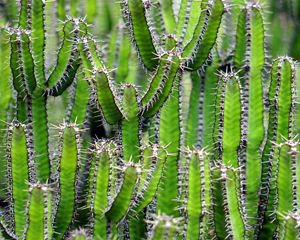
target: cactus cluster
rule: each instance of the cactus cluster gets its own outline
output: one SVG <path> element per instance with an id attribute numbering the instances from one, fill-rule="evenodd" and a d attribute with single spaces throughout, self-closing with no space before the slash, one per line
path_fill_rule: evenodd
<path id="1" fill-rule="evenodd" d="M 300 76 L 296 60 L 300 55 L 299 48 L 300 2 L 296 0 L 285 1 L 267 0 L 124 0 L 117 2 L 106 0 L 2 0 L 0 7 L 0 131 L 0 239 L 191 239 L 300 239 L 300 176 L 299 101 L 296 94 Z M 288 35 L 294 35 L 289 42 L 271 27 L 276 37 L 268 37 L 267 22 L 276 23 L 279 17 L 290 20 Z M 295 59 L 277 54 L 286 54 L 287 50 Z"/>

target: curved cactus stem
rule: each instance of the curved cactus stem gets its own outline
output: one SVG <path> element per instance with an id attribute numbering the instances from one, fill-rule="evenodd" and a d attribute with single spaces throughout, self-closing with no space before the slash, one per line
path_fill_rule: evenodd
<path id="1" fill-rule="evenodd" d="M 85 26 L 81 19 L 68 19 L 63 26 L 63 39 L 60 47 L 58 53 L 56 65 L 47 80 L 47 84 L 49 89 L 60 87 L 60 84 L 62 84 L 70 71 L 75 67 L 74 63 L 78 62 L 76 54 L 77 43 L 78 39 L 81 34 L 85 35 Z"/>
<path id="2" fill-rule="evenodd" d="M 144 149 L 143 164 L 142 163 L 143 169 L 143 173 L 142 171 L 141 179 L 138 186 L 136 195 L 132 201 L 132 210 L 131 208 L 132 218 L 137 213 L 141 212 L 153 199 L 156 193 L 160 183 L 163 176 L 163 171 L 167 155 L 166 151 L 161 147 L 160 148 L 157 144 L 153 144 L 153 145 Z"/>
<path id="3" fill-rule="evenodd" d="M 7 168 L 8 186 L 9 212 L 10 216 L 12 220 L 13 231 L 16 236 L 21 237 L 26 223 L 25 211 L 26 205 L 27 195 L 27 191 L 29 188 L 28 183 L 31 179 L 30 178 L 32 170 L 30 166 L 32 164 L 29 153 L 29 148 L 26 136 L 26 126 L 18 123 L 13 123 L 8 126 L 7 147 Z"/>
<path id="4" fill-rule="evenodd" d="M 176 76 L 181 74 L 180 72 L 179 74 L 180 62 L 179 58 L 176 54 L 176 52 L 170 52 L 167 56 L 163 56 L 162 61 L 166 61 L 165 66 L 162 62 L 160 67 L 164 69 L 159 68 L 154 78 L 151 82 L 150 88 L 142 100 L 143 114 L 144 117 L 150 117 L 154 116 L 165 103 L 168 98 L 173 87 L 175 86 Z"/>
<path id="5" fill-rule="evenodd" d="M 32 52 L 31 47 L 30 38 L 27 32 L 23 31 L 19 34 L 21 34 L 20 39 L 21 37 L 21 44 L 22 48 L 18 50 L 23 54 L 21 54 L 22 58 L 21 62 L 24 67 L 24 72 L 26 87 L 27 88 L 29 93 L 32 94 L 34 91 L 37 85 L 36 78 L 34 73 L 35 67 L 31 52 Z"/>
<path id="6" fill-rule="evenodd" d="M 51 218 L 52 208 L 51 203 L 50 190 L 47 185 L 37 184 L 33 184 L 29 190 L 29 198 L 27 203 L 26 214 L 26 225 L 23 237 L 23 239 L 29 240 L 40 239 L 52 239 L 52 233 L 53 235 Z"/>
<path id="7" fill-rule="evenodd" d="M 20 31 L 12 29 L 9 29 L 10 39 L 11 48 L 10 65 L 11 70 L 13 79 L 12 80 L 14 89 L 17 91 L 19 97 L 23 99 L 25 99 L 26 95 L 26 89 L 25 76 L 23 63 L 21 61 L 22 57 L 21 52 L 21 46 Z"/>
<path id="8" fill-rule="evenodd" d="M 106 70 L 102 69 L 94 73 L 93 80 L 93 91 L 94 91 L 100 106 L 101 110 L 106 121 L 110 124 L 115 124 L 122 119 L 122 112 L 120 111 L 119 104 L 119 100 L 117 96 L 115 94 L 114 86 L 112 82 L 109 78 L 109 76 Z"/>
<path id="9" fill-rule="evenodd" d="M 73 58 L 70 59 L 65 71 L 60 80 L 51 88 L 47 90 L 48 94 L 55 97 L 63 94 L 66 89 L 72 84 L 76 76 L 77 71 L 80 65 L 80 60 L 76 57 L 78 56 L 74 56 L 74 60 Z"/>
<path id="10" fill-rule="evenodd" d="M 187 59 L 187 66 L 189 70 L 196 70 L 200 68 L 205 62 L 216 40 L 218 31 L 224 11 L 224 5 L 222 0 L 216 0 L 213 4 L 210 0 L 207 4 L 205 0 L 201 5 L 205 5 L 200 9 L 207 9 L 203 11 L 194 32 L 193 38 L 183 50 L 183 57 Z"/>
<path id="11" fill-rule="evenodd" d="M 134 165 L 135 164 L 128 162 L 130 163 L 126 163 L 122 170 L 120 170 L 124 172 L 124 178 L 120 191 L 119 191 L 111 205 L 105 214 L 106 218 L 113 223 L 117 223 L 121 221 L 127 213 L 129 210 L 131 199 L 136 190 L 137 184 L 138 179 L 141 171 L 140 166 Z"/>
<path id="12" fill-rule="evenodd" d="M 124 119 L 122 119 L 122 137 L 123 157 L 125 161 L 131 161 L 137 164 L 140 160 L 141 154 L 141 123 L 140 115 L 139 117 L 138 115 L 140 111 L 140 108 L 137 97 L 137 91 L 133 85 L 126 84 L 123 88 L 123 95 L 122 108 L 124 112 Z"/>
<path id="13" fill-rule="evenodd" d="M 157 53 L 153 43 L 153 40 L 148 25 L 145 13 L 145 9 L 144 4 L 142 0 L 125 0 L 123 3 L 123 10 L 125 18 L 128 22 L 133 42 L 137 50 L 138 54 L 146 68 L 151 71 L 155 70 L 158 63 Z"/>
<path id="14" fill-rule="evenodd" d="M 79 130 L 76 124 L 64 124 L 59 127 L 60 129 L 60 134 L 59 157 L 57 167 L 57 175 L 58 191 L 56 197 L 56 204 L 53 215 L 54 223 L 53 228 L 54 232 L 53 239 L 62 239 L 69 229 L 69 226 L 73 221 L 76 214 L 78 201 L 78 189 L 79 173 L 80 155 L 80 141 Z"/>
<path id="15" fill-rule="evenodd" d="M 94 100 L 98 101 L 103 115 L 108 124 L 115 124 L 122 119 L 122 113 L 120 109 L 120 102 L 116 93 L 115 87 L 109 76 L 108 71 L 98 56 L 97 47 L 93 38 L 83 38 L 81 43 L 79 45 L 79 50 L 82 61 L 85 69 L 84 69 L 87 80 L 89 80 L 92 90 L 93 97 L 95 98 Z"/>

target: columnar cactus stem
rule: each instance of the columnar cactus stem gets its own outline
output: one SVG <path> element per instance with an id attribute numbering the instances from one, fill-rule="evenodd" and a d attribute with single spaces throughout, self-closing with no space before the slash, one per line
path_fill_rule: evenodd
<path id="1" fill-rule="evenodd" d="M 261 198 L 262 206 L 261 214 L 265 214 L 266 209 L 270 211 L 274 211 L 275 201 L 277 193 L 276 189 L 278 185 L 270 179 L 276 179 L 278 172 L 278 149 L 275 144 L 281 144 L 286 139 L 291 139 L 293 135 L 292 125 L 295 117 L 295 98 L 294 94 L 295 90 L 295 66 L 291 59 L 287 58 L 280 58 L 275 60 L 272 66 L 272 76 L 269 93 L 270 109 L 268 137 L 263 154 L 263 180 L 261 190 Z M 266 224 L 270 220 L 265 220 Z M 271 216 L 265 216 L 268 218 Z M 274 227 L 274 224 L 270 224 Z"/>
<path id="2" fill-rule="evenodd" d="M 255 227 L 257 220 L 258 202 L 261 174 L 261 163 L 262 165 L 260 150 L 264 138 L 263 119 L 263 96 L 262 73 L 265 62 L 265 54 L 264 45 L 265 41 L 264 36 L 264 25 L 261 10 L 258 4 L 249 3 L 242 11 L 239 16 L 237 31 L 238 33 L 236 41 L 236 46 L 234 58 L 236 68 L 243 67 L 244 78 L 242 82 L 243 90 L 243 97 L 244 111 L 242 117 L 242 123 L 241 127 L 242 131 L 241 145 L 240 150 L 241 162 L 245 164 L 246 178 L 246 206 L 248 221 L 250 226 Z"/>
<path id="3" fill-rule="evenodd" d="M 70 224 L 74 221 L 76 214 L 78 202 L 78 183 L 79 179 L 80 155 L 80 140 L 79 129 L 76 124 L 67 123 L 60 126 L 59 125 L 60 135 L 59 156 L 57 166 L 57 173 L 56 180 L 58 184 L 58 192 L 56 196 L 56 205 L 53 212 L 54 230 L 54 239 L 62 239 L 69 229 Z"/>
<path id="4" fill-rule="evenodd" d="M 40 184 L 32 184 L 29 189 L 29 198 L 27 203 L 26 212 L 26 226 L 24 232 L 24 234 L 22 238 L 27 240 L 42 239 L 47 240 L 52 239 L 53 232 L 51 218 L 51 212 L 52 207 L 51 204 L 51 199 L 49 186 Z"/>
<path id="5" fill-rule="evenodd" d="M 9 208 L 12 228 L 15 235 L 21 237 L 23 233 L 22 233 L 26 224 L 26 217 L 25 213 L 27 197 L 27 190 L 29 189 L 28 182 L 33 179 L 30 179 L 31 172 L 33 169 L 30 167 L 32 159 L 29 158 L 29 146 L 26 137 L 26 126 L 19 123 L 12 123 L 9 127 L 8 131 L 7 142 L 7 175 L 9 183 L 9 197 L 8 195 L 9 203 Z"/>

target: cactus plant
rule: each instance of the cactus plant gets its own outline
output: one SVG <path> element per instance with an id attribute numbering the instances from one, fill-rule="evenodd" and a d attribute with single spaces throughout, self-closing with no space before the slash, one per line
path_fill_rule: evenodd
<path id="1" fill-rule="evenodd" d="M 124 0 L 118 2 L 88 0 L 84 1 L 7 0 L 1 5 L 0 90 L 0 235 L 1 239 L 243 239 L 300 239 L 299 190 L 299 117 L 297 95 L 297 61 L 287 56 L 276 57 L 271 65 L 267 52 L 277 55 L 276 41 L 282 41 L 277 34 L 275 39 L 268 40 L 267 19 L 277 19 L 276 12 L 272 15 L 267 14 L 267 7 L 254 0 Z M 299 2 L 287 0 L 282 11 L 291 12 L 295 29 L 299 27 Z M 290 51 L 293 57 L 299 56 L 296 43 L 299 36 L 295 30 L 295 51 Z M 265 0 L 275 10 L 275 1 Z"/>

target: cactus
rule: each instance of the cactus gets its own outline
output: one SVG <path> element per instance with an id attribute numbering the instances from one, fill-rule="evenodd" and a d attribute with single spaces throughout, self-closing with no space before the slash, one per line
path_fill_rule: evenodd
<path id="1" fill-rule="evenodd" d="M 0 43 L 1 68 L 0 88 L 0 239 L 258 239 L 300 239 L 299 192 L 299 111 L 297 97 L 297 89 L 300 79 L 296 61 L 287 56 L 277 57 L 278 53 L 285 54 L 287 47 L 279 51 L 276 44 L 285 42 L 273 28 L 274 38 L 268 38 L 267 19 L 277 22 L 277 1 L 265 0 L 276 13 L 268 14 L 267 7 L 257 1 L 229 0 L 124 0 L 118 2 L 88 0 L 84 1 L 6 0 L 0 7 L 1 20 Z M 295 58 L 299 57 L 298 47 L 299 5 L 298 1 L 280 1 L 283 7 L 279 14 L 291 14 L 291 24 L 295 32 L 290 41 L 295 45 L 289 52 Z M 268 56 L 268 48 L 275 58 L 271 65 Z"/>

